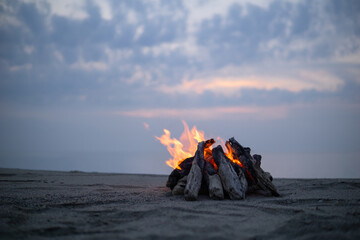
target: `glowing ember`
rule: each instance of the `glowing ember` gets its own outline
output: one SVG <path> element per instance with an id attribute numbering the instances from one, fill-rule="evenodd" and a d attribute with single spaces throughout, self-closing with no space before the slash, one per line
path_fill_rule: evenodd
<path id="1" fill-rule="evenodd" d="M 240 161 L 238 161 L 240 160 L 236 158 L 233 153 L 231 148 L 229 148 L 227 153 L 224 154 L 233 162 L 237 164 L 243 168 L 244 168 L 244 167 Z"/>
<path id="2" fill-rule="evenodd" d="M 229 161 L 231 161 L 236 164 L 243 168 L 244 169 L 246 169 L 247 174 L 253 182 L 254 180 L 254 179 L 250 172 L 249 171 L 249 170 L 244 167 L 244 166 L 232 151 L 232 149 L 230 146 L 228 149 L 228 152 L 224 154 L 231 160 Z"/>

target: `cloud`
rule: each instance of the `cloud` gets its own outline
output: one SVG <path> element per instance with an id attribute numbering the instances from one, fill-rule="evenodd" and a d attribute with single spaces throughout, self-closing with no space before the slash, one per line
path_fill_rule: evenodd
<path id="1" fill-rule="evenodd" d="M 86 4 L 86 0 L 80 0 L 76 1 L 68 0 L 57 1 L 47 0 L 26 0 L 23 2 L 35 4 L 39 12 L 49 14 L 50 16 L 55 15 L 68 18 L 74 20 L 83 20 L 89 17 L 89 15 L 86 10 L 85 8 Z"/>
<path id="2" fill-rule="evenodd" d="M 287 112 L 287 107 L 283 106 L 266 107 L 246 106 L 234 106 L 230 107 L 216 107 L 194 108 L 181 109 L 177 108 L 165 108 L 143 109 L 134 110 L 126 111 L 116 111 L 112 114 L 125 116 L 129 117 L 144 118 L 168 118 L 183 119 L 210 120 L 228 118 L 237 118 L 241 117 L 246 118 L 248 117 L 260 119 L 265 119 L 282 118 L 286 116 Z"/>
<path id="3" fill-rule="evenodd" d="M 222 76 L 217 77 L 216 75 L 211 77 L 200 79 L 184 80 L 179 84 L 171 86 L 165 85 L 160 86 L 158 90 L 170 95 L 175 93 L 188 94 L 202 94 L 206 91 L 208 91 L 229 96 L 239 92 L 241 89 L 249 89 L 266 90 L 268 91 L 276 89 L 288 91 L 295 93 L 308 90 L 313 90 L 321 92 L 326 91 L 333 92 L 337 90 L 344 84 L 342 80 L 332 74 L 322 71 L 301 71 L 296 74 L 282 74 L 279 76 L 260 74 L 254 74 L 246 76 L 236 76 L 230 77 L 226 76 L 222 77 Z"/>
<path id="4" fill-rule="evenodd" d="M 144 32 L 144 27 L 145 26 L 141 25 L 140 26 L 136 28 L 135 34 L 134 37 L 134 41 L 137 41 L 141 36 Z"/>
<path id="5" fill-rule="evenodd" d="M 203 128 L 226 135 L 237 135 L 255 146 L 272 151 L 358 151 L 359 136 L 360 68 L 360 5 L 358 0 L 300 1 L 255 0 L 167 1 L 85 1 L 26 0 L 22 1 L 0 1 L 0 119 L 3 132 L 0 136 L 1 147 L 5 150 L 41 152 L 45 149 L 70 149 L 118 151 L 120 147 L 131 152 L 140 138 L 143 149 L 157 151 L 156 144 L 145 139 L 151 135 L 146 129 L 149 122 L 154 133 L 183 119 L 197 122 Z"/>
<path id="6" fill-rule="evenodd" d="M 33 46 L 25 45 L 24 50 L 26 53 L 30 55 L 34 50 L 34 47 Z"/>
<path id="7" fill-rule="evenodd" d="M 287 101 L 299 102 L 332 96 L 346 97 L 348 81 L 358 83 L 356 70 L 359 59 L 358 26 L 350 21 L 355 15 L 346 3 L 327 2 L 314 6 L 312 2 L 282 1 L 230 1 L 192 2 L 184 1 L 159 3 L 142 1 L 133 3 L 110 1 L 87 1 L 54 3 L 50 1 L 3 2 L 0 28 L 1 34 L 0 57 L 2 98 L 16 99 L 20 101 L 48 104 L 53 103 L 77 101 L 77 96 L 88 95 L 87 103 L 102 106 L 119 106 L 137 109 L 204 107 L 211 103 L 213 107 L 228 106 L 233 101 L 261 106 L 280 104 Z M 325 8 L 333 9 L 339 5 L 349 16 L 333 11 L 326 12 Z M 63 96 L 69 96 L 68 101 L 61 100 Z"/>
<path id="8" fill-rule="evenodd" d="M 226 14 L 214 15 L 203 20 L 199 29 L 196 33 L 197 44 L 208 50 L 208 56 L 218 56 L 212 60 L 214 66 L 221 67 L 231 64 L 245 64 L 261 62 L 265 60 L 279 61 L 313 62 L 319 59 L 328 60 L 334 58 L 339 55 L 343 56 L 352 55 L 354 50 L 360 50 L 360 29 L 355 11 L 350 9 L 353 4 L 355 9 L 359 9 L 359 4 L 357 3 L 331 1 L 319 3 L 315 2 L 302 2 L 291 4 L 281 1 L 274 1 L 266 6 L 248 4 L 245 8 L 243 4 L 235 3 L 229 8 Z M 347 11 L 337 11 L 337 7 Z M 246 14 L 243 13 L 246 7 Z M 343 13 L 348 11 L 348 15 Z"/>
<path id="9" fill-rule="evenodd" d="M 360 65 L 360 49 L 352 53 L 347 54 L 343 56 L 342 57 L 341 53 L 337 54 L 333 60 L 335 62 L 349 64 L 353 64 Z"/>
<path id="10" fill-rule="evenodd" d="M 25 70 L 31 70 L 33 66 L 32 64 L 28 63 L 27 64 L 19 65 L 12 66 L 10 67 L 10 71 L 13 72 Z"/>
<path id="11" fill-rule="evenodd" d="M 71 65 L 71 68 L 74 69 L 89 71 L 105 71 L 109 68 L 108 67 L 107 63 L 99 61 L 92 61 L 86 62 L 81 58 L 76 62 Z"/>
<path id="12" fill-rule="evenodd" d="M 267 9 L 271 3 L 275 1 L 251 0 L 232 0 L 212 1 L 204 2 L 200 0 L 195 0 L 193 1 L 184 1 L 185 6 L 189 12 L 188 21 L 188 28 L 192 30 L 198 26 L 202 21 L 210 19 L 217 15 L 223 17 L 227 15 L 229 10 L 232 6 L 236 4 L 241 6 L 243 10 L 242 15 L 248 14 L 247 7 L 251 5 L 256 6 L 263 9 Z M 295 1 L 284 1 L 287 2 L 297 2 Z M 201 11 L 198 10 L 201 9 Z"/>
<path id="13" fill-rule="evenodd" d="M 94 2 L 100 9 L 101 17 L 105 20 L 111 20 L 113 17 L 111 6 L 109 2 L 105 0 L 94 0 Z"/>
<path id="14" fill-rule="evenodd" d="M 59 62 L 63 62 L 64 60 L 64 58 L 61 52 L 57 50 L 56 51 L 55 49 L 54 54 L 56 58 Z"/>

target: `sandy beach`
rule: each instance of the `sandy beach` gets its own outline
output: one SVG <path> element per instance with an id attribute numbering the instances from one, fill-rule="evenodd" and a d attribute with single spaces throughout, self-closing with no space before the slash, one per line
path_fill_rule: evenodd
<path id="1" fill-rule="evenodd" d="M 282 197 L 267 197 L 259 195 L 249 195 L 245 200 L 237 201 L 224 200 L 220 201 L 211 200 L 206 196 L 201 196 L 198 202 L 186 202 L 182 196 L 172 196 L 169 189 L 164 186 L 168 176 L 113 174 L 74 172 L 62 172 L 4 169 L 0 169 L 0 239 L 37 239 L 55 237 L 62 239 L 182 239 L 190 238 L 203 239 L 360 239 L 360 179 L 273 179 Z"/>

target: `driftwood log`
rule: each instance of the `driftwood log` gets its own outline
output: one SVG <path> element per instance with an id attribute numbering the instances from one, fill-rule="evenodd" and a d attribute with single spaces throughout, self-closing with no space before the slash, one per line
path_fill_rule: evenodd
<path id="1" fill-rule="evenodd" d="M 261 162 L 262 156 L 258 154 L 254 154 L 253 157 L 253 158 L 255 161 L 255 163 L 256 167 L 260 168 L 261 166 Z M 272 176 L 269 172 L 265 172 L 266 175 L 268 175 L 268 178 L 271 180 L 269 181 L 273 181 L 273 177 Z"/>
<path id="2" fill-rule="evenodd" d="M 204 187 L 207 191 L 208 193 L 210 198 L 216 200 L 220 200 L 224 199 L 224 195 L 223 188 L 221 181 L 221 180 L 215 169 L 213 164 L 215 164 L 214 161 L 212 154 L 212 150 L 209 148 L 215 143 L 215 139 L 210 139 L 205 142 L 205 147 L 204 151 L 205 161 L 203 175 L 204 182 L 203 180 Z"/>
<path id="3" fill-rule="evenodd" d="M 264 171 L 260 166 L 261 164 L 261 155 L 256 156 L 257 160 L 252 157 L 250 153 L 250 148 L 245 148 L 237 142 L 234 138 L 230 138 L 226 143 L 226 147 L 228 148 L 230 147 L 232 151 L 242 164 L 244 166 L 246 178 L 249 184 L 249 189 L 255 190 L 258 189 L 265 191 L 269 191 L 273 196 L 280 196 L 272 182 L 272 176 Z"/>
<path id="4" fill-rule="evenodd" d="M 212 139 L 198 143 L 197 150 L 194 156 L 186 159 L 181 162 L 178 167 L 172 171 L 168 178 L 166 186 L 171 189 L 173 195 L 184 195 L 186 200 L 191 201 L 197 200 L 199 194 L 208 194 L 211 199 L 223 200 L 225 195 L 234 200 L 245 199 L 245 193 L 256 192 L 260 194 L 267 195 L 280 196 L 272 182 L 273 179 L 270 173 L 264 171 L 261 167 L 261 155 L 255 154 L 251 156 L 251 149 L 240 145 L 234 138 L 230 138 L 226 143 L 226 147 L 232 156 L 232 161 L 226 156 L 221 146 L 218 146 L 211 150 L 211 146 L 216 142 Z"/>
<path id="5" fill-rule="evenodd" d="M 184 191 L 184 195 L 186 200 L 191 201 L 197 200 L 199 192 L 202 183 L 204 164 L 205 164 L 204 153 L 205 141 L 198 143 L 197 151 L 196 151 L 192 164 L 189 174 L 188 174 L 186 186 Z"/>
<path id="6" fill-rule="evenodd" d="M 245 171 L 242 167 L 235 163 L 231 162 L 231 164 L 239 179 L 242 189 L 245 189 L 246 192 L 248 192 L 248 182 L 246 178 Z"/>
<path id="7" fill-rule="evenodd" d="M 222 183 L 224 189 L 227 194 L 229 195 L 230 199 L 235 200 L 244 199 L 245 197 L 246 188 L 244 188 L 247 183 L 241 182 L 240 183 L 240 179 L 235 171 L 232 166 L 229 159 L 226 156 L 221 146 L 219 145 L 212 150 L 212 152 L 214 160 L 218 167 L 218 173 Z M 241 179 L 246 181 L 247 180 L 244 178 Z"/>
<path id="8" fill-rule="evenodd" d="M 177 168 L 172 171 L 169 176 L 167 181 L 166 186 L 173 190 L 173 189 L 177 184 L 179 180 L 188 175 L 192 166 L 192 163 L 194 159 L 194 157 L 190 157 L 188 158 L 187 158 L 180 163 L 179 166 L 180 169 Z M 214 139 L 210 139 L 206 141 L 205 140 L 204 151 L 208 151 L 212 152 L 209 149 L 210 146 L 215 143 L 215 140 Z"/>
<path id="9" fill-rule="evenodd" d="M 179 195 L 184 195 L 184 192 L 187 181 L 187 176 L 185 176 L 179 180 L 176 185 L 172 190 L 172 193 L 174 196 Z"/>
<path id="10" fill-rule="evenodd" d="M 194 157 L 190 157 L 182 161 L 179 165 L 179 167 L 182 169 L 174 169 L 170 174 L 167 181 L 166 186 L 173 190 L 173 188 L 177 185 L 178 181 L 189 174 L 192 164 Z"/>
<path id="11" fill-rule="evenodd" d="M 209 161 L 205 161 L 204 170 L 204 177 L 206 185 L 208 189 L 209 195 L 210 198 L 216 200 L 220 200 L 224 199 L 224 195 L 222 183 L 220 178 L 216 171 L 212 165 Z"/>

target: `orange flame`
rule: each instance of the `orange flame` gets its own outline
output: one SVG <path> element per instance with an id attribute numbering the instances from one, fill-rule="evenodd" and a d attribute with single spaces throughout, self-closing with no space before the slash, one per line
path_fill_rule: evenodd
<path id="1" fill-rule="evenodd" d="M 243 164 L 238 160 L 240 159 L 235 158 L 233 152 L 232 153 L 232 148 L 229 148 L 227 153 L 224 154 L 231 160 L 229 161 L 231 161 L 237 164 L 243 168 L 244 168 Z"/>
<path id="2" fill-rule="evenodd" d="M 247 176 L 249 176 L 249 177 L 253 182 L 254 180 L 254 179 L 252 175 L 249 170 L 244 167 L 244 166 L 237 157 L 235 159 L 234 154 L 231 147 L 229 149 L 228 147 L 228 152 L 224 154 L 231 160 L 229 161 L 231 161 L 237 164 L 244 169 L 246 169 Z"/>
<path id="3" fill-rule="evenodd" d="M 166 146 L 172 158 L 166 161 L 167 165 L 173 168 L 181 169 L 178 165 L 185 159 L 194 156 L 197 149 L 198 142 L 204 141 L 205 139 L 203 131 L 198 131 L 195 125 L 190 131 L 188 126 L 185 121 L 183 121 L 184 131 L 180 137 L 180 142 L 178 139 L 169 137 L 171 134 L 169 130 L 163 129 L 165 134 L 160 137 L 155 136 L 162 144 Z"/>
<path id="4" fill-rule="evenodd" d="M 169 130 L 164 129 L 164 133 L 161 137 L 155 136 L 162 144 L 166 146 L 168 151 L 172 157 L 168 160 L 166 162 L 167 165 L 175 169 L 181 169 L 180 165 L 183 160 L 190 157 L 194 156 L 197 149 L 198 142 L 205 141 L 205 135 L 203 131 L 199 131 L 195 125 L 190 131 L 188 126 L 186 122 L 182 121 L 184 126 L 184 130 L 179 140 L 175 138 L 171 138 L 171 134 Z M 204 154 L 205 160 L 210 162 L 214 167 L 217 171 L 217 167 L 212 157 L 212 145 L 208 148 L 204 149 Z M 234 155 L 231 148 L 229 148 L 227 153 L 224 154 L 233 162 L 244 168 L 242 164 Z M 219 137 L 215 139 L 219 140 L 224 150 L 225 148 L 225 142 Z"/>

